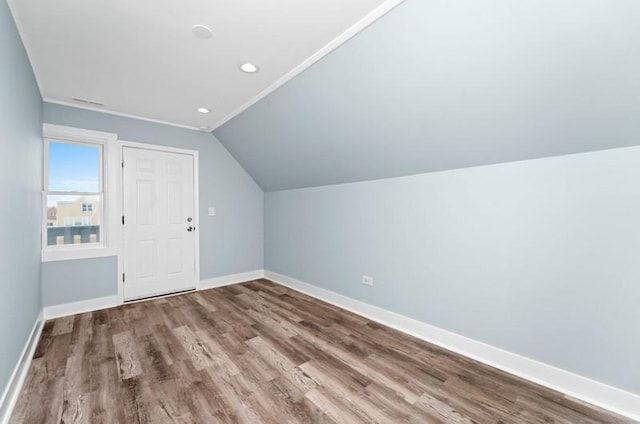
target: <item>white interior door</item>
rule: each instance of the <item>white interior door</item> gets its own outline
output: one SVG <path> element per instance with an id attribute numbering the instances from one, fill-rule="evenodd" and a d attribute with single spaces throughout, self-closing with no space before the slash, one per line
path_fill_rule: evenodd
<path id="1" fill-rule="evenodd" d="M 194 159 L 192 155 L 128 147 L 123 147 L 123 189 L 124 255 L 123 259 L 124 281 L 124 300 L 132 300 L 196 288 L 195 232 Z"/>

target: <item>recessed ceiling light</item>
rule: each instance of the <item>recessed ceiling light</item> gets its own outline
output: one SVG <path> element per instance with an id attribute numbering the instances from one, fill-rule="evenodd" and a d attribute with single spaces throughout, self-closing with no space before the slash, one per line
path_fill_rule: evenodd
<path id="1" fill-rule="evenodd" d="M 192 27 L 192 32 L 197 38 L 206 39 L 212 38 L 212 30 L 208 27 L 204 25 L 200 24 L 197 24 Z"/>
<path id="2" fill-rule="evenodd" d="M 240 66 L 240 68 L 241 70 L 246 73 L 254 73 L 258 71 L 258 67 L 256 65 L 249 63 L 245 63 Z"/>
<path id="3" fill-rule="evenodd" d="M 206 114 L 210 113 L 210 110 L 207 108 L 203 107 L 199 107 L 197 110 L 197 112 L 204 114 Z"/>

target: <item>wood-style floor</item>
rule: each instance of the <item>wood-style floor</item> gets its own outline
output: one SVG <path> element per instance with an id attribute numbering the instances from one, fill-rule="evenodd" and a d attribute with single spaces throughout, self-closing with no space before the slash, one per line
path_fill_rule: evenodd
<path id="1" fill-rule="evenodd" d="M 324 423 L 619 423 L 632 422 L 383 326 L 353 314 L 265 280 L 165 298 L 47 321 L 24 386 L 10 423 Z"/>

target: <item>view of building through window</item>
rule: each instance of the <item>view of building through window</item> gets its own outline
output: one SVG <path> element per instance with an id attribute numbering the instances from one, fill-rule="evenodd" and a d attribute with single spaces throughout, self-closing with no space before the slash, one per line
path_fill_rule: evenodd
<path id="1" fill-rule="evenodd" d="M 46 187 L 47 217 L 47 246 L 100 242 L 102 185 L 101 176 L 101 165 L 102 147 L 98 145 L 93 145 L 48 141 L 48 187 Z"/>

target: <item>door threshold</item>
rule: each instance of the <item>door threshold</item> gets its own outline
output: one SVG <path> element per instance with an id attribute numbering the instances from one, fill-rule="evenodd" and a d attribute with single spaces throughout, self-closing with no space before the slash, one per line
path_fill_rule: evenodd
<path id="1" fill-rule="evenodd" d="M 150 300 L 159 298 L 168 297 L 174 296 L 196 291 L 196 287 L 188 289 L 172 292 L 155 295 L 139 298 L 127 300 L 123 300 L 125 304 L 131 303 L 135 303 L 137 302 Z"/>

